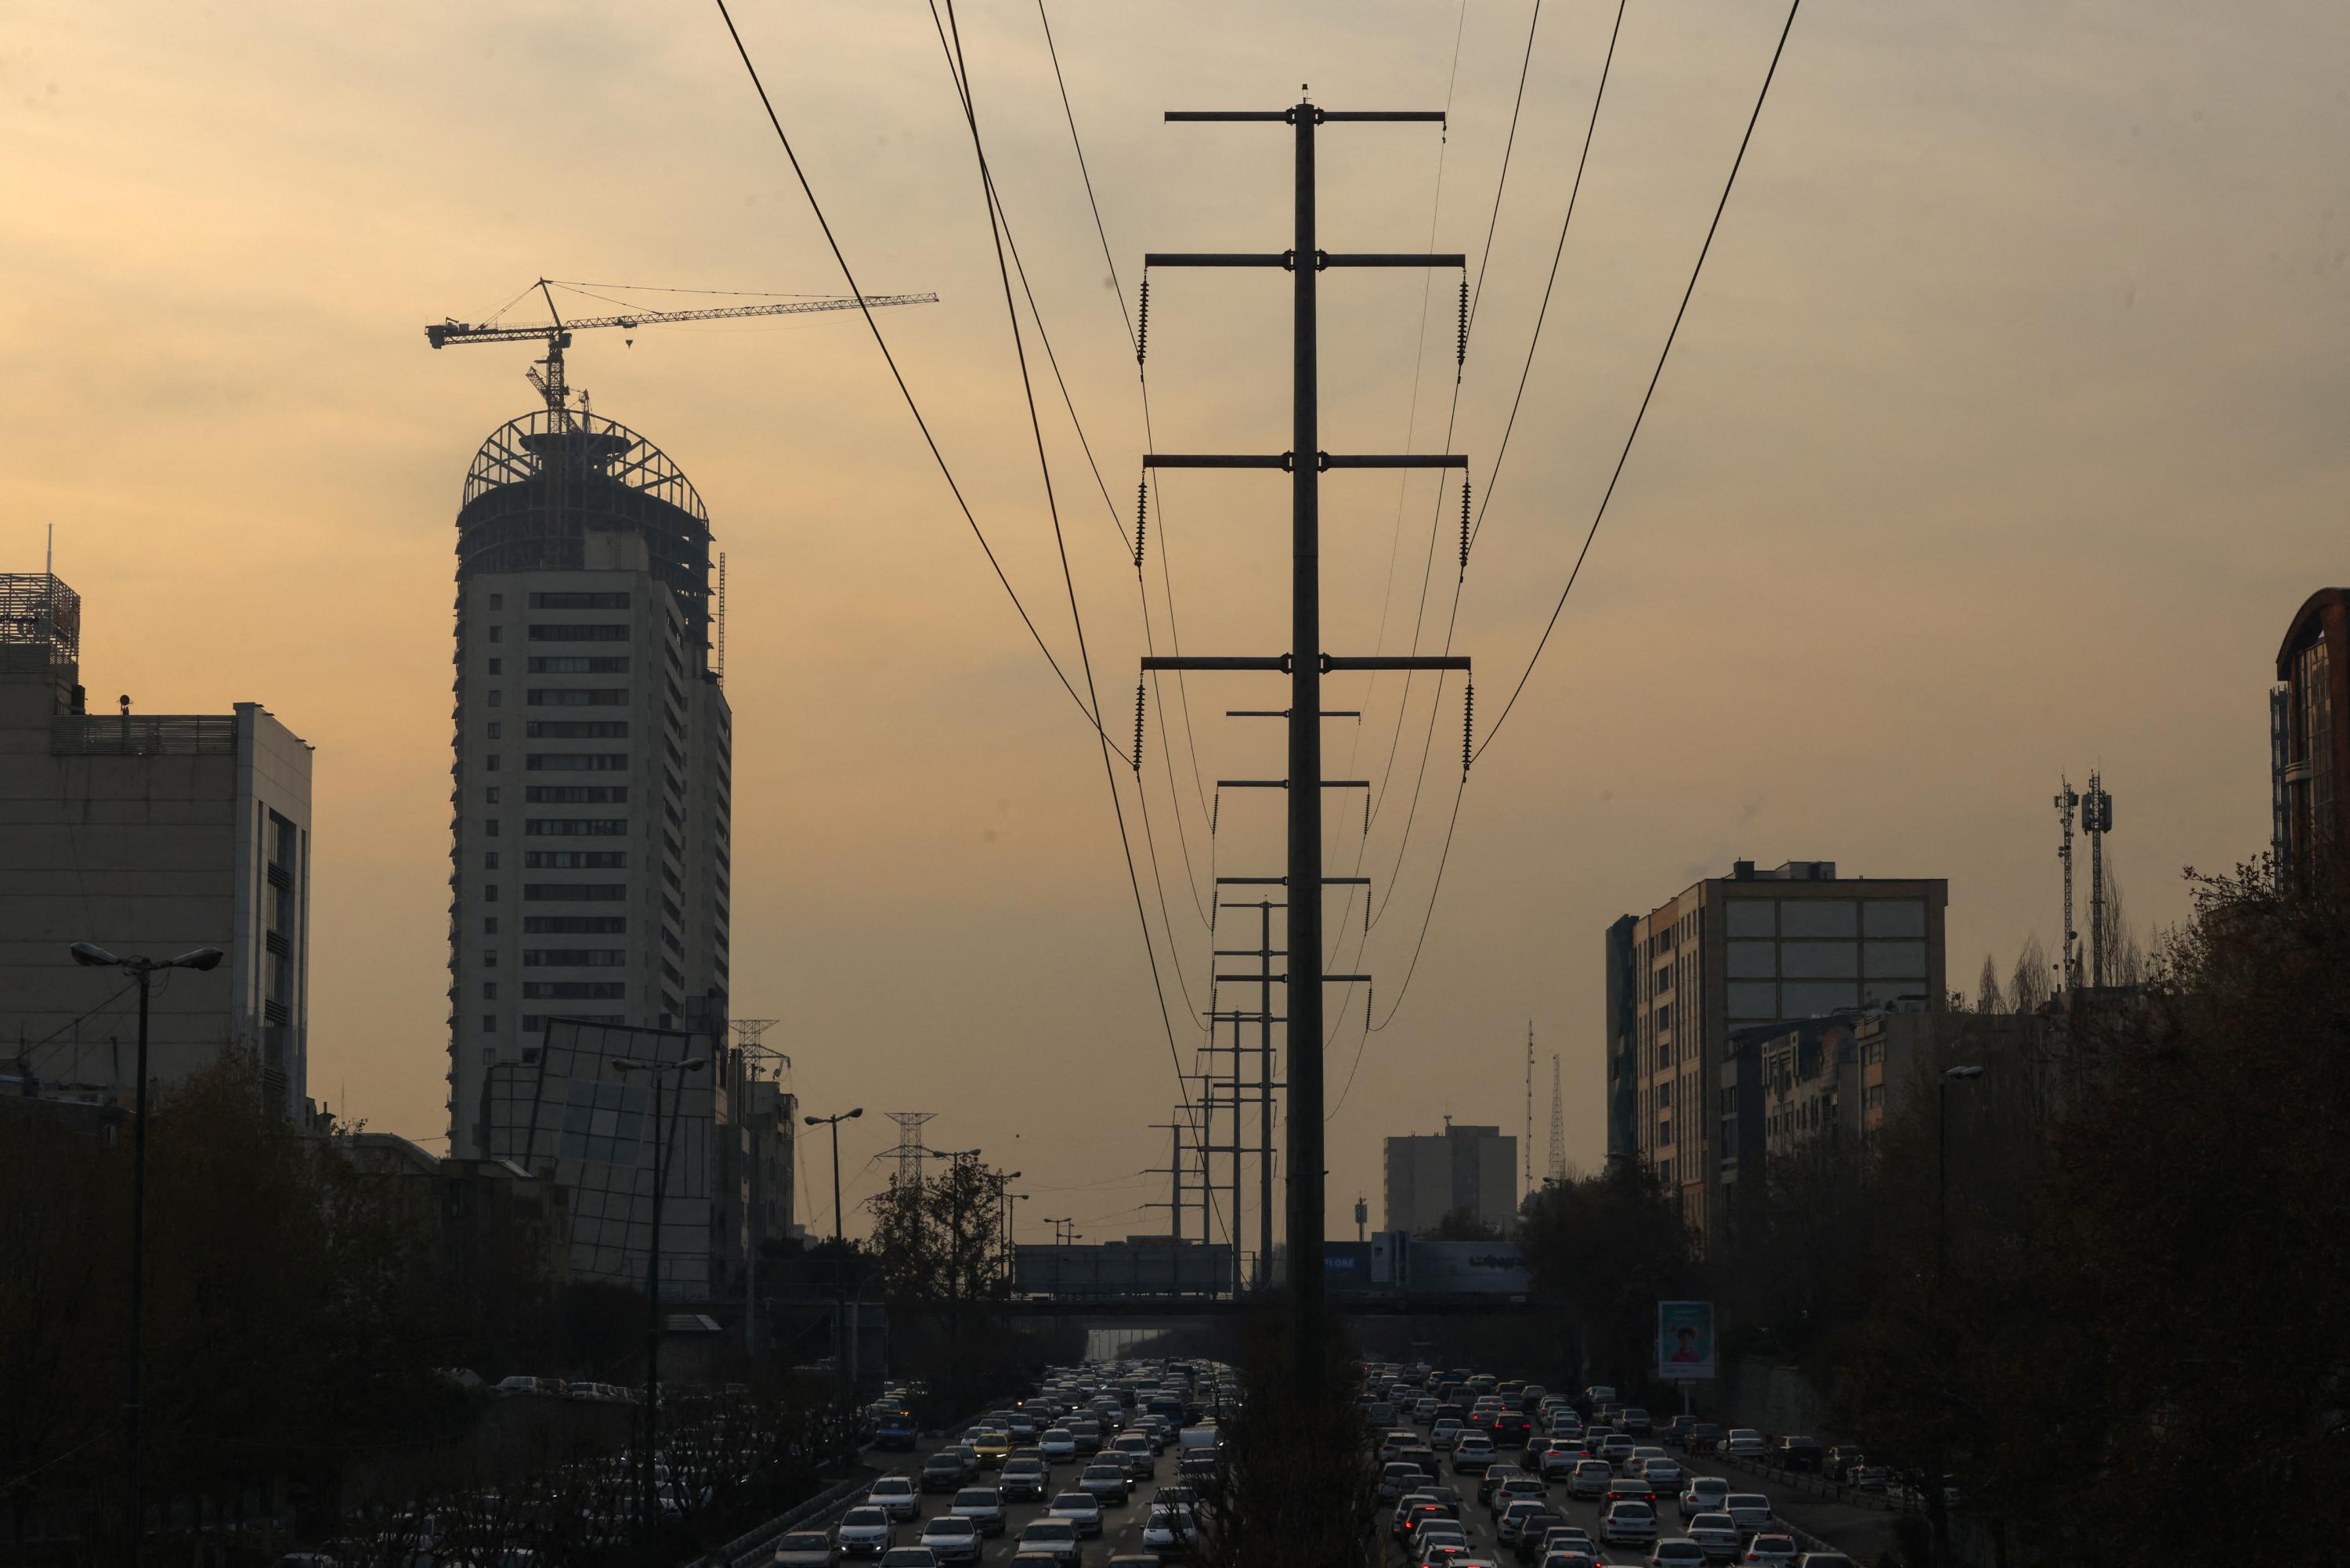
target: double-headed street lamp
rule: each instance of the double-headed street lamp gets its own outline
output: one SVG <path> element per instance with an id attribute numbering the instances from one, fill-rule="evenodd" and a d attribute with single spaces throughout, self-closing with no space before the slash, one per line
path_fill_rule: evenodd
<path id="1" fill-rule="evenodd" d="M 834 1240 L 838 1244 L 842 1240 L 842 1228 L 838 1129 L 839 1123 L 844 1120 L 861 1118 L 862 1106 L 829 1116 L 806 1116 L 804 1119 L 807 1127 L 829 1126 L 832 1132 L 832 1162 L 834 1206 L 835 1210 Z"/>
<path id="2" fill-rule="evenodd" d="M 130 1320 L 126 1400 L 124 1407 L 127 1552 L 131 1568 L 137 1568 L 143 1521 L 140 1498 L 140 1431 L 143 1362 L 143 1220 L 149 1078 L 149 1026 L 151 978 L 156 971 L 181 969 L 208 971 L 217 967 L 225 956 L 222 949 L 204 946 L 163 961 L 143 957 L 120 958 L 93 943 L 77 942 L 68 950 L 77 964 L 92 967 L 119 967 L 131 973 L 139 992 L 133 1152 L 134 1166 L 130 1241 Z"/>
<path id="3" fill-rule="evenodd" d="M 660 1305 L 660 1241 L 666 1190 L 668 1134 L 663 1126 L 663 1081 L 666 1076 L 702 1071 L 709 1065 L 707 1057 L 688 1058 L 669 1064 L 628 1057 L 615 1057 L 608 1062 L 613 1071 L 625 1076 L 640 1071 L 650 1075 L 654 1090 L 653 1114 L 650 1127 L 653 1144 L 653 1196 L 647 1276 L 649 1303 L 643 1449 L 639 1456 L 639 1508 L 643 1522 L 649 1529 L 657 1516 L 653 1488 L 659 1423 L 659 1351 L 662 1327 Z"/>

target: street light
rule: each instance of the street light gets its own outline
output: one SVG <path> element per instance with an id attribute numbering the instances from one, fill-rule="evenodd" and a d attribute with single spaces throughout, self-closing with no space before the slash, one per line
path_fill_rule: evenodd
<path id="1" fill-rule="evenodd" d="M 143 1222 L 149 1076 L 149 1023 L 151 975 L 158 970 L 182 969 L 208 971 L 217 967 L 225 956 L 222 949 L 204 946 L 163 961 L 142 957 L 121 958 L 90 942 L 76 942 L 68 950 L 78 966 L 117 967 L 130 971 L 139 992 L 135 1098 L 133 1194 L 130 1237 L 130 1328 L 125 1411 L 125 1478 L 130 1565 L 137 1568 L 143 1522 L 140 1499 L 140 1431 L 143 1362 Z"/>
<path id="2" fill-rule="evenodd" d="M 860 1106 L 849 1111 L 825 1117 L 810 1115 L 805 1116 L 806 1125 L 812 1127 L 828 1125 L 832 1131 L 832 1157 L 835 1217 L 834 1238 L 837 1244 L 842 1241 L 842 1228 L 838 1137 L 838 1125 L 842 1120 L 860 1118 L 863 1113 Z"/>
<path id="3" fill-rule="evenodd" d="M 708 1066 L 707 1057 L 688 1058 L 671 1064 L 617 1056 L 608 1063 L 615 1073 L 624 1075 L 642 1071 L 651 1075 L 654 1090 L 654 1108 L 650 1127 L 653 1142 L 653 1199 L 647 1277 L 649 1305 L 645 1406 L 645 1439 L 639 1459 L 639 1508 L 643 1524 L 650 1530 L 656 1515 L 652 1487 L 659 1418 L 659 1349 L 662 1325 L 660 1290 L 660 1242 L 665 1198 L 667 1138 L 663 1129 L 662 1087 L 665 1075 L 700 1072 Z"/>

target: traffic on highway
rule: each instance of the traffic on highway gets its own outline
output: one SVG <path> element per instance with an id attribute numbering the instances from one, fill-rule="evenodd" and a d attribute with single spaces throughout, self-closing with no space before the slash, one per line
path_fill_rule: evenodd
<path id="1" fill-rule="evenodd" d="M 1468 1369 L 1366 1364 L 1360 1409 L 1376 1451 L 1381 1558 L 1402 1568 L 1580 1568 L 1632 1564 L 1673 1568 L 1754 1563 L 1773 1568 L 1856 1568 L 1849 1558 L 1808 1541 L 1776 1517 L 1771 1497 L 1741 1476 L 1708 1473 L 1719 1458 L 1762 1458 L 1762 1435 L 1679 1417 L 1659 1421 L 1600 1386 L 1568 1394 Z M 1137 1568 L 1193 1556 L 1209 1524 L 1197 1509 L 1198 1482 L 1220 1462 L 1220 1419 L 1236 1415 L 1240 1395 L 1231 1370 L 1216 1363 L 1173 1360 L 1056 1368 L 1034 1396 L 981 1416 L 951 1437 L 913 1441 L 902 1462 L 847 1503 L 835 1522 L 781 1537 L 774 1553 L 775 1568 L 835 1568 L 845 1561 L 908 1568 L 971 1563 Z"/>

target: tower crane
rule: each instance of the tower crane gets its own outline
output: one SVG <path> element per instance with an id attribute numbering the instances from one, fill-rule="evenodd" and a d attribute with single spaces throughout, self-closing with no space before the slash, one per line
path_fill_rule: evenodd
<path id="1" fill-rule="evenodd" d="M 433 349 L 454 345 L 544 340 L 547 352 L 525 373 L 545 400 L 550 414 L 567 428 L 571 417 L 563 357 L 576 331 L 614 327 L 631 328 L 658 324 L 787 315 L 939 302 L 936 293 L 904 294 L 820 298 L 668 311 L 649 311 L 564 320 L 551 293 L 551 281 L 541 277 L 534 286 L 545 297 L 551 319 L 547 325 L 513 326 L 493 323 L 476 324 L 449 319 L 424 327 L 428 341 Z"/>

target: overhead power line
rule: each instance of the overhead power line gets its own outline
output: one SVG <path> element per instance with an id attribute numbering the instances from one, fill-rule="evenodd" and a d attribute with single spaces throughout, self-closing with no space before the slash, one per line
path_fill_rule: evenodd
<path id="1" fill-rule="evenodd" d="M 868 307 L 865 306 L 851 268 L 785 131 L 724 0 L 713 0 L 757 96 L 851 294 L 858 298 L 860 312 L 934 461 L 1004 591 L 1060 683 L 1105 744 L 1117 744 L 1102 727 L 1097 710 L 1089 709 L 1045 642 L 989 543 Z"/>
<path id="2" fill-rule="evenodd" d="M 1483 740 L 1476 746 L 1471 757 L 1481 756 L 1501 732 L 1549 640 L 1582 567 L 1622 474 L 1697 285 L 1764 104 L 1802 0 L 1793 0 L 1721 194 L 1673 321 L 1622 449 L 1567 580 L 1532 656 Z"/>

